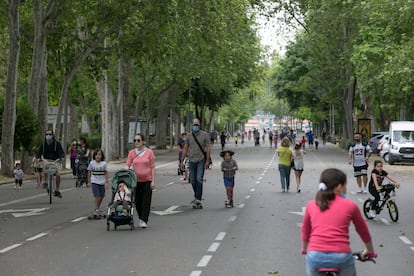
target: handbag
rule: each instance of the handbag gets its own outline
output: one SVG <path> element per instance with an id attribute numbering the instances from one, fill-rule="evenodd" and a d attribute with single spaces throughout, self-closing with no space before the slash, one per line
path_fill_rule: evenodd
<path id="1" fill-rule="evenodd" d="M 207 154 L 204 150 L 200 144 L 198 140 L 194 134 L 193 132 L 192 135 L 194 138 L 197 144 L 202 152 L 203 153 L 205 162 L 207 162 Z M 211 166 L 213 162 L 212 161 L 211 157 L 210 155 L 208 162 L 209 162 L 208 165 Z"/>

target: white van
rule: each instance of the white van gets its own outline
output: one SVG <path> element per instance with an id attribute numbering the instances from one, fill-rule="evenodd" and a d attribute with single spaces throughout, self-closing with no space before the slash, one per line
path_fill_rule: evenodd
<path id="1" fill-rule="evenodd" d="M 391 166 L 396 162 L 414 162 L 414 121 L 395 121 L 391 122 L 389 130 L 390 135 L 388 140 L 389 146 L 389 158 L 388 162 Z"/>

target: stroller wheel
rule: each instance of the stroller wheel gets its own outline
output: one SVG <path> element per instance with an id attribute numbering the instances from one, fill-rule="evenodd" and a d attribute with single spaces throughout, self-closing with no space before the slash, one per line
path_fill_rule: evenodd
<path id="1" fill-rule="evenodd" d="M 110 231 L 110 224 L 111 223 L 107 222 L 107 231 Z"/>
<path id="2" fill-rule="evenodd" d="M 131 231 L 135 229 L 135 227 L 133 223 L 130 224 L 130 229 Z"/>

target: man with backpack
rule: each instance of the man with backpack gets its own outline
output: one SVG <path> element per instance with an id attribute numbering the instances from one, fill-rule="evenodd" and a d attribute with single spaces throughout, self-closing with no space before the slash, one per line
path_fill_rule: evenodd
<path id="1" fill-rule="evenodd" d="M 357 132 L 354 135 L 354 143 L 352 143 L 349 149 L 349 154 L 348 163 L 353 165 L 354 169 L 354 175 L 356 179 L 359 190 L 356 192 L 361 193 L 367 193 L 367 189 L 368 179 L 367 175 L 369 158 L 372 153 L 372 150 L 366 142 L 362 142 L 361 134 Z M 362 188 L 362 181 L 364 186 Z"/>

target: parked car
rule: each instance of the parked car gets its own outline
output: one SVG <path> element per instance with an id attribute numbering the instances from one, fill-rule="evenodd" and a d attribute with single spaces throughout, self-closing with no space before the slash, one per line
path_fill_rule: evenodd
<path id="1" fill-rule="evenodd" d="M 379 155 L 384 159 L 384 161 L 388 163 L 389 157 L 388 153 L 389 147 L 389 134 L 385 134 L 378 143 L 378 147 L 377 147 L 379 151 Z"/>
<path id="2" fill-rule="evenodd" d="M 375 153 L 379 153 L 379 150 L 377 149 L 377 145 L 380 139 L 383 138 L 384 135 L 389 134 L 389 132 L 382 131 L 380 132 L 373 132 L 369 141 L 369 145 L 373 152 Z"/>

